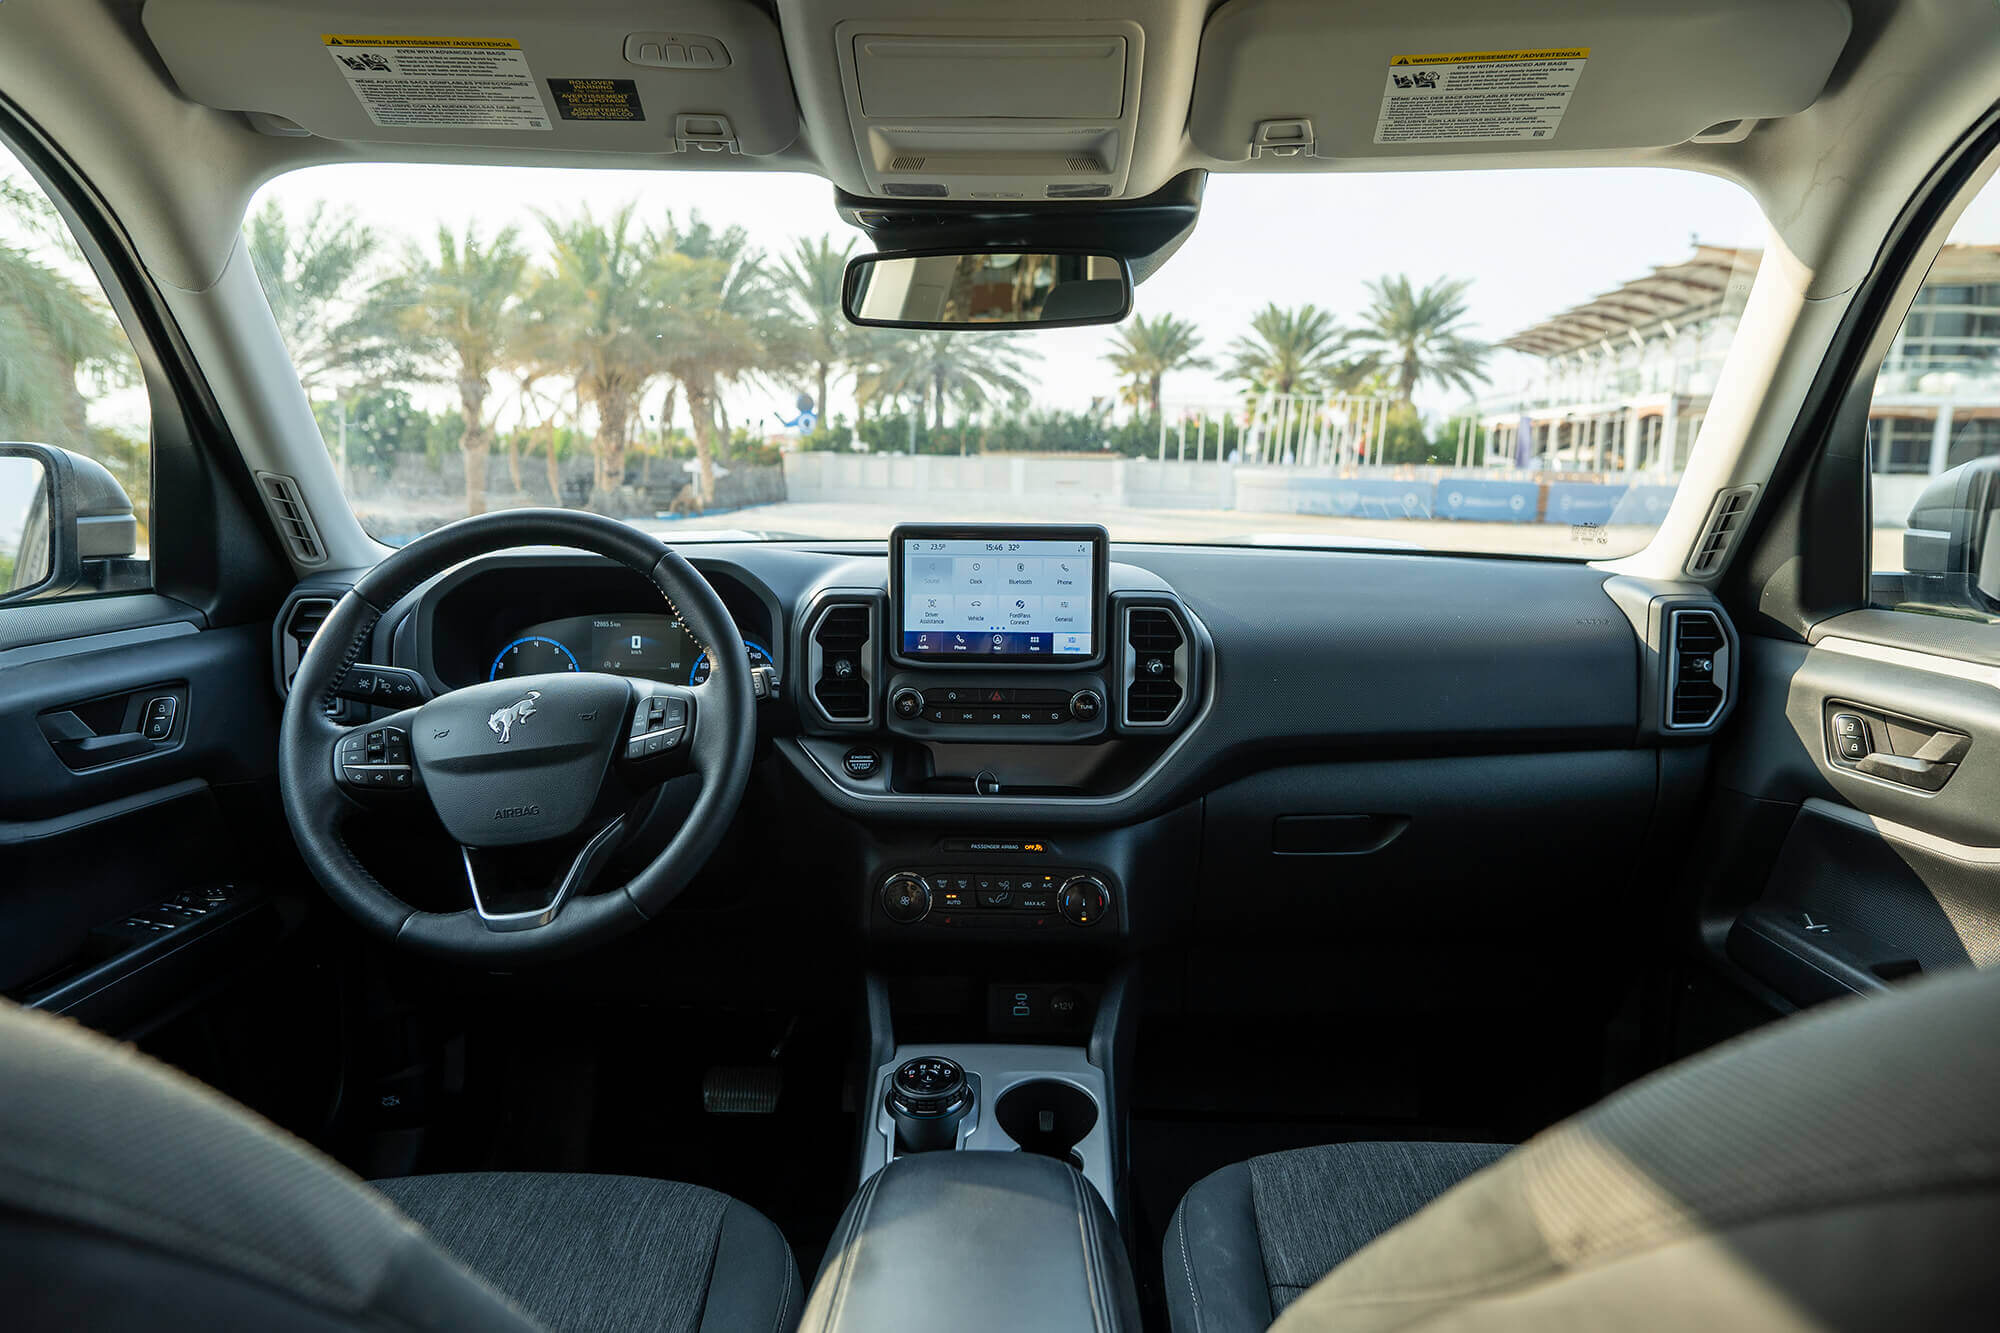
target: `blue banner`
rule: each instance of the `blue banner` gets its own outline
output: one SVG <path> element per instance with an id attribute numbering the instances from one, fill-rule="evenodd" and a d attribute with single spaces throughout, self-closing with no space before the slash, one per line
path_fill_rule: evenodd
<path id="1" fill-rule="evenodd" d="M 1635 485 L 1628 489 L 1617 505 L 1610 519 L 1611 523 L 1656 526 L 1663 521 L 1677 490 L 1675 486 L 1653 485 Z"/>
<path id="2" fill-rule="evenodd" d="M 1437 516 L 1448 519 L 1499 522 L 1536 522 L 1538 517 L 1539 483 L 1484 481 L 1451 479 L 1437 484 Z"/>
<path id="3" fill-rule="evenodd" d="M 1578 482 L 1564 482 L 1549 484 L 1545 521 L 1551 523 L 1604 525 L 1611 522 L 1614 511 L 1628 489 L 1625 485 Z"/>
<path id="4" fill-rule="evenodd" d="M 1253 492 L 1245 486 L 1238 493 L 1247 498 L 1254 493 L 1260 503 L 1255 507 L 1277 512 L 1375 518 L 1433 518 L 1436 486 L 1427 480 L 1350 479 L 1293 475 L 1259 487 Z"/>

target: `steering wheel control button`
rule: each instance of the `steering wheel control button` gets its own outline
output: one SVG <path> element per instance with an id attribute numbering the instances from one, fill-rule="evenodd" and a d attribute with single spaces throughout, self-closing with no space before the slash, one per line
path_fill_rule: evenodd
<path id="1" fill-rule="evenodd" d="M 1065 881 L 1057 896 L 1057 909 L 1064 919 L 1077 926 L 1092 926 L 1109 909 L 1109 891 L 1101 880 L 1089 875 L 1080 875 Z"/>
<path id="2" fill-rule="evenodd" d="M 657 757 L 677 747 L 684 736 L 690 713 L 687 701 L 679 696 L 649 695 L 639 699 L 635 706 L 623 754 L 626 759 L 633 760 Z"/>
<path id="3" fill-rule="evenodd" d="M 880 895 L 881 905 L 886 915 L 899 924 L 914 924 L 923 920 L 930 912 L 933 902 L 930 888 L 922 878 L 913 874 L 900 873 L 890 877 L 883 885 Z"/>
<path id="4" fill-rule="evenodd" d="M 858 747 L 848 750 L 843 757 L 843 766 L 848 775 L 856 778 L 865 779 L 873 776 L 878 771 L 881 762 L 879 753 L 872 748 Z"/>
<path id="5" fill-rule="evenodd" d="M 915 720 L 924 712 L 925 702 L 923 694 L 914 688 L 905 687 L 897 690 L 891 698 L 891 710 L 899 718 L 905 720 Z"/>
<path id="6" fill-rule="evenodd" d="M 1094 690 L 1085 689 L 1077 691 L 1071 695 L 1068 701 L 1068 709 L 1070 717 L 1079 722 L 1094 722 L 1101 716 L 1103 708 L 1103 697 Z"/>

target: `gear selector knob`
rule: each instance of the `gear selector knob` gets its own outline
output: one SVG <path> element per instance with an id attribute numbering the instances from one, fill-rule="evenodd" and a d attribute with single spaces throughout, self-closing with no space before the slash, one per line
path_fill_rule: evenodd
<path id="1" fill-rule="evenodd" d="M 897 1146 L 902 1151 L 910 1152 L 953 1149 L 956 1145 L 958 1126 L 973 1105 L 973 1090 L 963 1068 L 952 1060 L 928 1055 L 906 1061 L 892 1073 L 885 1102 L 896 1127 Z"/>

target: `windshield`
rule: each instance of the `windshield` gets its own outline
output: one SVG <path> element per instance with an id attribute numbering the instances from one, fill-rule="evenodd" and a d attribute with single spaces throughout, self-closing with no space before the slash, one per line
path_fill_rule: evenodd
<path id="1" fill-rule="evenodd" d="M 373 536 L 398 544 L 471 511 L 553 503 L 618 516 L 668 538 L 883 538 L 898 521 L 1102 522 L 1116 540 L 1450 549 L 1589 559 L 1641 548 L 1664 515 L 1698 431 L 1760 257 L 1764 223 L 1740 188 L 1690 172 L 1622 170 L 1213 177 L 1194 235 L 1137 289 L 1134 313 L 1121 325 L 1029 332 L 906 332 L 849 326 L 840 313 L 841 270 L 869 245 L 835 216 L 830 186 L 817 177 L 346 164 L 295 172 L 266 186 L 245 226 L 251 254 L 353 508 Z"/>

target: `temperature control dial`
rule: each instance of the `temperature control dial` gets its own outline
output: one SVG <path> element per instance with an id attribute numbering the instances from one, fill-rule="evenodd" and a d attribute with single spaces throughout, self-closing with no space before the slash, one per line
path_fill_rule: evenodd
<path id="1" fill-rule="evenodd" d="M 892 920 L 900 924 L 913 924 L 921 921 L 928 915 L 932 905 L 931 889 L 922 877 L 907 873 L 897 873 L 884 882 L 880 894 L 882 909 Z"/>
<path id="2" fill-rule="evenodd" d="M 1110 908 L 1110 896 L 1108 887 L 1093 875 L 1077 875 L 1065 881 L 1058 892 L 1056 905 L 1059 913 L 1074 926 L 1089 926 L 1095 924 Z"/>

